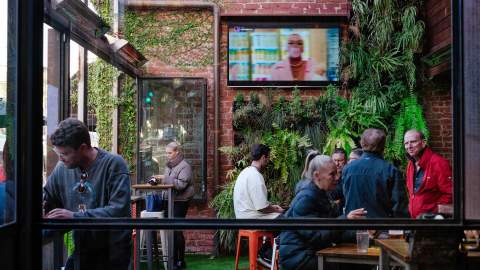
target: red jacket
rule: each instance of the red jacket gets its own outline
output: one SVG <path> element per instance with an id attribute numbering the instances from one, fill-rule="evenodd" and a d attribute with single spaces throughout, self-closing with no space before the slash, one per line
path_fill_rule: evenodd
<path id="1" fill-rule="evenodd" d="M 406 181 L 410 199 L 409 204 L 409 211 L 412 218 L 417 218 L 421 213 L 431 212 L 435 213 L 438 212 L 438 204 L 452 204 L 452 171 L 448 161 L 427 147 L 424 151 L 419 161 L 419 166 L 424 172 L 423 180 L 417 192 L 414 192 L 414 163 L 410 160 L 407 166 Z"/>

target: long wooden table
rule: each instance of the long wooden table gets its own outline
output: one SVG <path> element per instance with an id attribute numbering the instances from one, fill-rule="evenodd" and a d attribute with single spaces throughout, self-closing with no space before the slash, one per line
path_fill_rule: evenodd
<path id="1" fill-rule="evenodd" d="M 418 269 L 418 265 L 412 262 L 410 255 L 408 243 L 403 239 L 376 239 L 375 242 L 379 246 L 381 250 L 380 255 L 380 259 L 379 264 L 380 270 L 386 270 L 390 269 L 391 259 L 398 263 L 402 266 L 407 270 L 411 270 Z"/>
<path id="2" fill-rule="evenodd" d="M 137 185 L 132 185 L 132 189 L 134 189 L 135 194 L 137 190 L 158 191 L 163 190 L 167 190 L 168 198 L 168 204 L 167 208 L 168 212 L 168 218 L 173 218 L 173 205 L 174 203 L 172 190 L 175 185 L 160 184 L 156 185 L 144 184 L 135 184 Z M 174 265 L 174 234 L 173 230 L 166 231 L 167 237 L 167 246 L 168 250 L 167 259 L 167 267 L 169 270 L 173 269 Z M 146 237 L 147 243 L 147 266 L 149 270 L 153 270 L 153 263 L 152 244 L 152 240 L 149 232 Z M 137 268 L 135 269 L 140 269 L 140 256 L 139 252 L 140 248 L 140 244 L 139 241 L 140 237 L 136 237 L 136 242 L 137 250 L 135 250 L 137 259 Z"/>
<path id="3" fill-rule="evenodd" d="M 329 248 L 323 249 L 317 252 L 318 262 L 318 269 L 322 270 L 326 269 L 326 262 L 341 263 L 367 264 L 370 265 L 377 265 L 379 261 L 380 249 L 376 247 L 369 248 L 367 253 L 362 253 L 357 251 L 356 244 L 340 244 Z"/>

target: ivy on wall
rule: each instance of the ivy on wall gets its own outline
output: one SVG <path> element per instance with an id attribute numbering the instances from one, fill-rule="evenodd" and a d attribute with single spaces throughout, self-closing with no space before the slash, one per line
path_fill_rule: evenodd
<path id="1" fill-rule="evenodd" d="M 212 35 L 212 24 L 213 18 L 210 11 L 191 9 L 187 10 L 168 10 L 164 12 L 157 10 L 141 11 L 125 10 L 124 29 L 125 38 L 131 43 L 150 60 L 158 59 L 166 64 L 185 70 L 192 68 L 205 67 L 212 64 L 213 60 Z M 113 81 L 121 74 L 114 67 L 99 59 L 95 63 L 89 64 L 88 84 L 89 92 L 89 113 L 95 114 L 97 119 L 96 130 L 100 138 L 99 146 L 106 149 L 111 149 L 112 127 L 112 121 L 111 116 L 114 108 L 118 105 L 120 112 L 119 135 L 119 154 L 123 156 L 129 165 L 131 171 L 135 171 L 136 129 L 136 85 L 134 79 L 125 76 L 120 97 L 118 99 L 112 96 Z M 112 24 L 111 0 L 97 0 L 92 3 L 100 15 L 108 24 Z M 72 105 L 76 103 L 77 98 L 73 92 Z M 211 1 L 221 5 L 223 0 Z"/>
<path id="2" fill-rule="evenodd" d="M 96 118 L 96 130 L 99 136 L 99 147 L 109 150 L 112 146 L 112 113 L 114 108 L 118 106 L 120 111 L 119 138 L 119 142 L 118 152 L 127 162 L 131 171 L 135 173 L 136 125 L 136 107 L 135 103 L 136 97 L 136 87 L 135 80 L 128 76 L 124 78 L 121 93 L 119 98 L 113 97 L 112 92 L 113 83 L 121 73 L 116 68 L 100 59 L 88 65 L 88 106 L 89 114 L 95 114 Z M 98 0 L 93 3 L 100 16 L 108 23 L 112 24 L 111 8 L 111 0 Z M 77 99 L 76 92 L 72 92 L 72 106 L 76 106 Z"/>
<path id="3" fill-rule="evenodd" d="M 125 13 L 125 38 L 131 42 L 136 48 L 150 60 L 157 59 L 168 65 L 185 70 L 193 68 L 204 67 L 213 64 L 212 31 L 212 26 L 213 18 L 210 11 L 192 9 L 186 10 L 160 10 L 157 9 L 144 11 L 128 10 Z"/>
<path id="4" fill-rule="evenodd" d="M 137 127 L 136 122 L 136 85 L 135 80 L 128 76 L 126 76 L 123 85 L 123 89 L 117 103 L 119 107 L 120 116 L 119 123 L 119 144 L 118 151 L 128 163 L 131 171 L 135 171 L 136 165 L 135 160 Z"/>

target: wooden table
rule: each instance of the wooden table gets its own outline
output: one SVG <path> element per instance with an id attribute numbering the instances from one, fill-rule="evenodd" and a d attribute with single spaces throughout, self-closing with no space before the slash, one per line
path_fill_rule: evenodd
<path id="1" fill-rule="evenodd" d="M 391 264 L 390 259 L 392 259 L 408 270 L 418 269 L 417 264 L 413 263 L 410 256 L 409 247 L 408 243 L 403 239 L 376 239 L 375 242 L 380 248 L 380 260 L 379 262 L 380 270 L 388 270 Z"/>
<path id="2" fill-rule="evenodd" d="M 344 263 L 364 264 L 373 265 L 377 265 L 379 261 L 380 250 L 376 247 L 369 248 L 367 253 L 361 253 L 357 251 L 356 244 L 340 244 L 333 247 L 323 249 L 317 252 L 318 262 L 318 269 L 321 270 L 326 269 L 325 265 L 327 262 Z"/>
<path id="3" fill-rule="evenodd" d="M 174 185 L 159 184 L 154 186 L 149 184 L 137 184 L 132 186 L 135 195 L 137 190 L 156 191 L 167 190 L 168 200 L 168 204 L 167 208 L 168 214 L 168 218 L 173 218 L 173 202 L 174 204 L 172 189 Z M 173 230 L 167 230 L 167 246 L 168 250 L 167 255 L 167 267 L 169 270 L 173 269 L 174 259 L 174 234 Z M 147 245 L 147 265 L 149 270 L 153 269 L 152 241 L 149 232 L 146 237 Z M 137 265 L 136 269 L 140 269 L 140 255 L 139 253 L 140 249 L 140 245 L 139 241 L 140 237 L 136 237 L 136 242 L 137 250 L 135 250 L 137 259 Z"/>

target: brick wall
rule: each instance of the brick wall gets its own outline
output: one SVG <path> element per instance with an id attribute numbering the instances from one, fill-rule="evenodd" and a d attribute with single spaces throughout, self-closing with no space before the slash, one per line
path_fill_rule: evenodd
<path id="1" fill-rule="evenodd" d="M 422 96 L 424 113 L 426 118 L 428 127 L 430 132 L 430 139 L 429 143 L 433 150 L 449 160 L 452 166 L 453 150 L 452 148 L 453 144 L 452 119 L 452 114 L 451 91 L 447 89 L 442 89 L 428 88 L 423 91 Z"/>
<path id="2" fill-rule="evenodd" d="M 350 5 L 348 0 L 307 0 L 299 1 L 277 0 L 256 1 L 248 0 L 224 0 L 224 6 L 221 12 L 222 16 L 265 15 L 271 15 L 275 16 L 282 15 L 306 15 L 313 16 L 311 15 L 334 16 L 347 16 L 349 13 Z"/>

